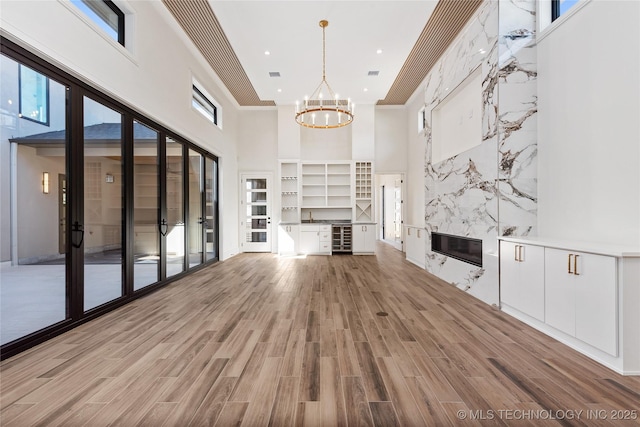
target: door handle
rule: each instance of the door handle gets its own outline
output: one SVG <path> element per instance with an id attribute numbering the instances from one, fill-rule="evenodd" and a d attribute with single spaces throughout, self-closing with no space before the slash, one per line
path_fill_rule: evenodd
<path id="1" fill-rule="evenodd" d="M 523 247 L 524 246 L 520 245 L 518 247 L 518 261 L 520 262 L 524 262 L 522 254 Z"/>
<path id="2" fill-rule="evenodd" d="M 159 225 L 159 230 L 160 234 L 164 237 L 167 235 L 168 231 L 168 225 L 166 219 L 162 219 L 161 223 Z M 164 232 L 163 230 L 164 227 Z"/>
<path id="3" fill-rule="evenodd" d="M 72 232 L 77 232 L 81 233 L 80 241 L 78 244 L 74 243 L 72 238 L 72 246 L 75 248 L 79 248 L 82 246 L 84 237 L 84 230 L 82 225 L 77 221 L 75 221 L 72 225 Z"/>
<path id="4" fill-rule="evenodd" d="M 518 249 L 519 245 L 515 245 L 514 248 L 514 259 L 515 261 L 519 261 L 518 258 Z"/>
<path id="5" fill-rule="evenodd" d="M 577 271 L 577 262 L 579 255 L 574 255 L 574 270 L 573 274 L 575 275 L 579 275 L 579 273 Z"/>
<path id="6" fill-rule="evenodd" d="M 574 273 L 571 269 L 571 263 L 572 259 L 574 256 L 574 254 L 569 254 L 568 257 L 568 274 L 574 274 Z"/>

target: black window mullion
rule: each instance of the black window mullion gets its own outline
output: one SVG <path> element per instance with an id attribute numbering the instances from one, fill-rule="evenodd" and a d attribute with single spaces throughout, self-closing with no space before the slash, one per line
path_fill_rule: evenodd
<path id="1" fill-rule="evenodd" d="M 189 189 L 189 147 L 185 144 L 181 142 L 183 155 L 183 209 L 184 231 L 184 250 L 185 254 L 183 267 L 186 272 L 189 268 L 190 263 L 189 260 Z"/>
<path id="2" fill-rule="evenodd" d="M 218 184 L 219 180 L 219 176 L 218 159 L 214 157 L 213 162 L 213 186 L 212 190 L 213 192 L 212 209 L 214 218 L 213 219 L 213 236 L 214 242 L 213 242 L 215 253 L 214 260 L 219 261 L 219 213 L 218 194 L 219 188 Z"/>
<path id="3" fill-rule="evenodd" d="M 552 22 L 556 20 L 560 15 L 560 0 L 552 0 L 551 5 L 552 18 Z"/>
<path id="4" fill-rule="evenodd" d="M 166 280 L 166 264 L 167 260 L 166 253 L 166 236 L 164 236 L 168 231 L 167 219 L 168 215 L 167 206 L 167 177 L 166 146 L 166 133 L 162 131 L 158 133 L 160 138 L 158 147 L 159 165 L 158 163 L 159 171 L 158 175 L 159 183 L 158 217 L 159 236 L 159 246 L 158 246 L 160 255 L 159 270 L 159 276 L 160 281 Z"/>
<path id="5" fill-rule="evenodd" d="M 72 86 L 70 90 L 70 118 L 68 123 L 69 135 L 69 170 L 67 182 L 68 208 L 67 245 L 70 261 L 67 266 L 67 278 L 71 281 L 70 312 L 72 320 L 78 320 L 83 317 L 84 291 L 84 137 L 83 92 L 78 86 Z"/>
<path id="6" fill-rule="evenodd" d="M 134 151 L 133 136 L 134 138 L 133 123 L 133 116 L 129 114 L 123 114 L 122 138 L 123 170 L 124 181 L 123 196 L 123 226 L 122 235 L 123 243 L 122 247 L 123 267 L 123 283 L 122 296 L 128 296 L 133 294 L 134 284 L 133 285 L 134 275 L 134 212 L 134 166 L 133 161 Z"/>

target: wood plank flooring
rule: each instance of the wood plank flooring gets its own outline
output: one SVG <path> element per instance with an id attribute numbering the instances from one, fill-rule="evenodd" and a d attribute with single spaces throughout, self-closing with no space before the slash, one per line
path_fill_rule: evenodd
<path id="1" fill-rule="evenodd" d="M 436 278 L 404 260 L 403 253 L 379 243 L 377 256 L 322 256 L 303 258 L 280 258 L 271 254 L 242 254 L 201 271 L 26 352 L 1 362 L 0 424 L 4 426 L 263 426 L 433 426 L 456 425 L 639 425 L 640 377 L 623 377 Z"/>

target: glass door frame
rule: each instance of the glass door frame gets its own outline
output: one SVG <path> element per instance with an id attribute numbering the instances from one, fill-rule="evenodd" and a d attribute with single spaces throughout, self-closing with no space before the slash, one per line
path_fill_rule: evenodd
<path id="1" fill-rule="evenodd" d="M 240 244 L 243 252 L 273 252 L 273 241 L 274 237 L 271 211 L 273 206 L 272 197 L 273 199 L 273 174 L 270 172 L 254 172 L 244 171 L 240 173 L 240 217 L 239 232 Z M 266 179 L 266 214 L 259 216 L 264 216 L 266 221 L 266 227 L 265 229 L 267 241 L 263 242 L 247 242 L 246 238 L 247 228 L 245 223 L 247 216 L 246 208 L 247 210 L 246 199 L 247 189 L 244 183 L 249 179 Z"/>
<path id="2" fill-rule="evenodd" d="M 219 158 L 167 128 L 94 88 L 78 78 L 60 69 L 7 38 L 0 36 L 0 52 L 7 57 L 36 71 L 66 87 L 66 120 L 67 140 L 65 151 L 67 158 L 65 169 L 67 192 L 65 239 L 67 250 L 65 258 L 66 319 L 12 341 L 0 347 L 0 360 L 19 353 L 90 320 L 102 315 L 191 273 L 217 261 L 219 256 L 208 260 L 203 256 L 203 264 L 187 270 L 166 279 L 166 259 L 162 259 L 166 242 L 164 237 L 160 237 L 160 281 L 133 292 L 133 234 L 134 182 L 133 145 L 134 135 L 133 126 L 134 120 L 159 132 L 160 171 L 159 219 L 166 218 L 167 210 L 166 181 L 166 136 L 182 143 L 186 172 L 187 150 L 192 149 L 219 165 Z M 122 232 L 123 257 L 122 268 L 122 296 L 85 312 L 83 308 L 84 297 L 84 147 L 83 100 L 85 96 L 122 114 L 123 156 L 124 167 Z M 218 252 L 220 227 L 218 203 L 214 206 L 216 246 Z M 186 179 L 184 201 L 185 219 L 188 215 L 188 195 Z M 219 193 L 219 181 L 216 176 L 215 185 L 216 198 Z M 207 243 L 202 232 L 203 246 Z M 204 199 L 201 212 L 204 216 Z"/>

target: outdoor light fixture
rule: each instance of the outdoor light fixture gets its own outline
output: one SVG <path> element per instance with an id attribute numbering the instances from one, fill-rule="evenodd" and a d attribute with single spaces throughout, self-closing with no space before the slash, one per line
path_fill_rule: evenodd
<path id="1" fill-rule="evenodd" d="M 43 172 L 42 177 L 42 190 L 44 194 L 49 194 L 49 183 L 50 185 L 49 177 L 49 173 L 47 172 Z"/>
<path id="2" fill-rule="evenodd" d="M 296 100 L 296 112 L 295 119 L 298 124 L 309 128 L 324 129 L 339 128 L 350 124 L 354 118 L 354 112 L 355 106 L 350 99 L 339 99 L 327 82 L 326 77 L 326 66 L 325 30 L 329 23 L 327 20 L 321 20 L 318 25 L 322 28 L 323 36 L 323 57 L 322 79 L 319 85 L 309 97 L 305 96 L 304 101 L 302 105 Z"/>

